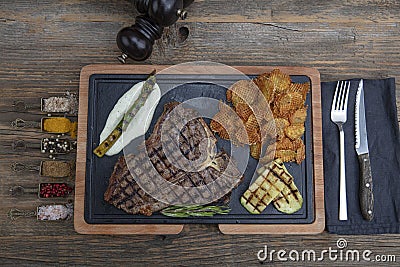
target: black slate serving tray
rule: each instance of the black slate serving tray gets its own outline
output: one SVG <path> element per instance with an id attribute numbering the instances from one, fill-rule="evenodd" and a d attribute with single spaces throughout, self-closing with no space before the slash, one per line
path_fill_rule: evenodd
<path id="1" fill-rule="evenodd" d="M 304 135 L 304 141 L 306 148 L 306 158 L 300 166 L 295 163 L 285 163 L 286 167 L 293 176 L 296 184 L 304 199 L 303 207 L 297 212 L 290 215 L 281 213 L 274 208 L 271 203 L 262 214 L 258 215 L 249 214 L 240 204 L 240 196 L 248 187 L 257 164 L 256 160 L 250 157 L 244 176 L 244 180 L 232 193 L 230 203 L 231 212 L 226 215 L 216 215 L 212 217 L 184 218 L 172 218 L 156 213 L 149 217 L 141 215 L 131 215 L 124 212 L 107 203 L 102 199 L 108 185 L 108 181 L 118 157 L 123 154 L 107 157 L 99 158 L 92 153 L 93 149 L 99 144 L 99 135 L 106 122 L 109 113 L 120 97 L 135 84 L 146 79 L 146 75 L 92 74 L 89 79 L 87 141 L 85 189 L 84 206 L 84 218 L 87 224 L 182 224 L 193 223 L 234 224 L 238 223 L 249 224 L 309 224 L 314 222 L 314 201 L 312 136 L 311 129 L 311 111 L 312 107 L 309 93 L 306 102 L 309 108 L 306 123 L 306 131 Z M 197 79 L 198 75 L 196 77 L 188 75 L 158 75 L 157 79 L 162 79 L 164 84 L 169 80 L 172 84 L 178 81 L 183 83 L 162 97 L 157 107 L 150 127 L 146 135 L 147 137 L 152 131 L 155 123 L 162 112 L 164 104 L 173 101 L 181 102 L 193 98 L 202 96 L 221 100 L 226 102 L 226 89 L 234 78 L 230 75 L 201 75 L 201 82 L 189 82 Z M 230 142 L 220 139 L 217 135 L 218 140 L 217 148 L 230 152 Z M 306 82 L 310 81 L 308 76 L 290 76 L 293 82 Z M 205 119 L 208 124 L 209 119 Z"/>

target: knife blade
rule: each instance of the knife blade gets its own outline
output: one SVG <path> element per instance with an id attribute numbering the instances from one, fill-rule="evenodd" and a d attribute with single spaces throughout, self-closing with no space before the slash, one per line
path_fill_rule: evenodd
<path id="1" fill-rule="evenodd" d="M 374 213 L 374 209 L 373 184 L 369 153 L 366 123 L 365 111 L 364 94 L 363 81 L 361 78 L 359 85 L 356 96 L 355 113 L 355 148 L 356 152 L 357 152 L 360 170 L 359 191 L 360 206 L 362 215 L 365 220 L 370 221 L 373 219 Z"/>

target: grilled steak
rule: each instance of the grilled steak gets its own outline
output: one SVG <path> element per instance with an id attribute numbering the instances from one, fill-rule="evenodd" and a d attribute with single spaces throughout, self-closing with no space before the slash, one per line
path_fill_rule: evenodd
<path id="1" fill-rule="evenodd" d="M 121 156 L 118 160 L 114 167 L 114 170 L 109 181 L 109 185 L 104 195 L 104 200 L 118 208 L 132 214 L 140 213 L 149 216 L 151 215 L 153 211 L 161 210 L 168 205 L 158 201 L 144 192 L 132 177 L 123 156 Z M 131 154 L 127 160 L 135 157 Z"/>
<path id="2" fill-rule="evenodd" d="M 158 195 L 166 191 L 169 204 L 177 202 L 192 204 L 198 198 L 210 198 L 212 191 L 224 190 L 228 185 L 226 181 L 238 181 L 242 174 L 233 164 L 229 164 L 229 156 L 224 152 L 216 153 L 216 139 L 203 119 L 199 117 L 195 110 L 180 106 L 174 110 L 178 103 L 174 102 L 165 105 L 163 113 L 156 124 L 153 133 L 145 142 L 147 153 L 144 149 L 136 155 L 131 154 L 126 157 L 119 157 L 109 181 L 109 185 L 104 195 L 105 201 L 126 212 L 132 214 L 138 213 L 149 216 L 154 212 L 161 210 L 169 205 L 153 198 L 145 192 L 154 192 Z M 179 193 L 171 192 L 150 178 L 160 176 L 172 184 L 181 186 Z M 143 188 L 135 181 L 134 177 L 147 178 Z M 229 199 L 230 193 L 228 193 L 218 202 L 225 202 Z M 184 118 L 192 118 L 185 125 L 179 126 Z M 192 194 L 186 194 L 185 188 L 190 188 Z M 184 163 L 182 167 L 178 163 Z M 164 122 L 168 119 L 168 124 Z M 217 179 L 221 177 L 226 179 Z M 175 114 L 171 114 L 173 110 Z"/>

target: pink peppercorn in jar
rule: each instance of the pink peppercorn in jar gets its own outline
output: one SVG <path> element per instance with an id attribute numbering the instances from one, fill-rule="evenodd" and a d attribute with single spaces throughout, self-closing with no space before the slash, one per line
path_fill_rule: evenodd
<path id="1" fill-rule="evenodd" d="M 71 194 L 74 188 L 65 183 L 40 183 L 39 186 L 39 193 L 38 191 L 39 198 L 64 198 Z"/>

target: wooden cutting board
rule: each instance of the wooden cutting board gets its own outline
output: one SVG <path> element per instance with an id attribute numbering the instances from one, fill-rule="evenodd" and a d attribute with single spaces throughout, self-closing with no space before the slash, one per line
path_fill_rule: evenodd
<path id="1" fill-rule="evenodd" d="M 85 198 L 85 186 L 87 135 L 89 78 L 94 74 L 147 74 L 155 69 L 159 72 L 171 66 L 151 65 L 90 65 L 84 67 L 81 72 L 79 94 L 78 137 L 76 172 L 74 225 L 77 232 L 84 234 L 177 234 L 182 231 L 184 225 L 178 224 L 89 224 L 84 220 Z M 312 86 L 311 95 L 312 117 L 313 160 L 314 196 L 314 222 L 309 224 L 219 224 L 220 231 L 225 234 L 316 234 L 323 231 L 325 225 L 324 202 L 323 168 L 322 139 L 322 127 L 320 77 L 319 73 L 315 68 L 297 67 L 240 66 L 233 67 L 248 75 L 257 75 L 278 68 L 284 72 L 293 75 L 309 76 Z M 224 74 L 231 74 L 231 72 L 225 73 L 227 69 L 220 66 L 215 66 L 204 68 L 200 66 L 184 68 L 185 74 L 192 72 L 198 74 L 210 74 L 210 69 L 213 73 Z M 181 74 L 177 68 L 170 74 Z"/>

